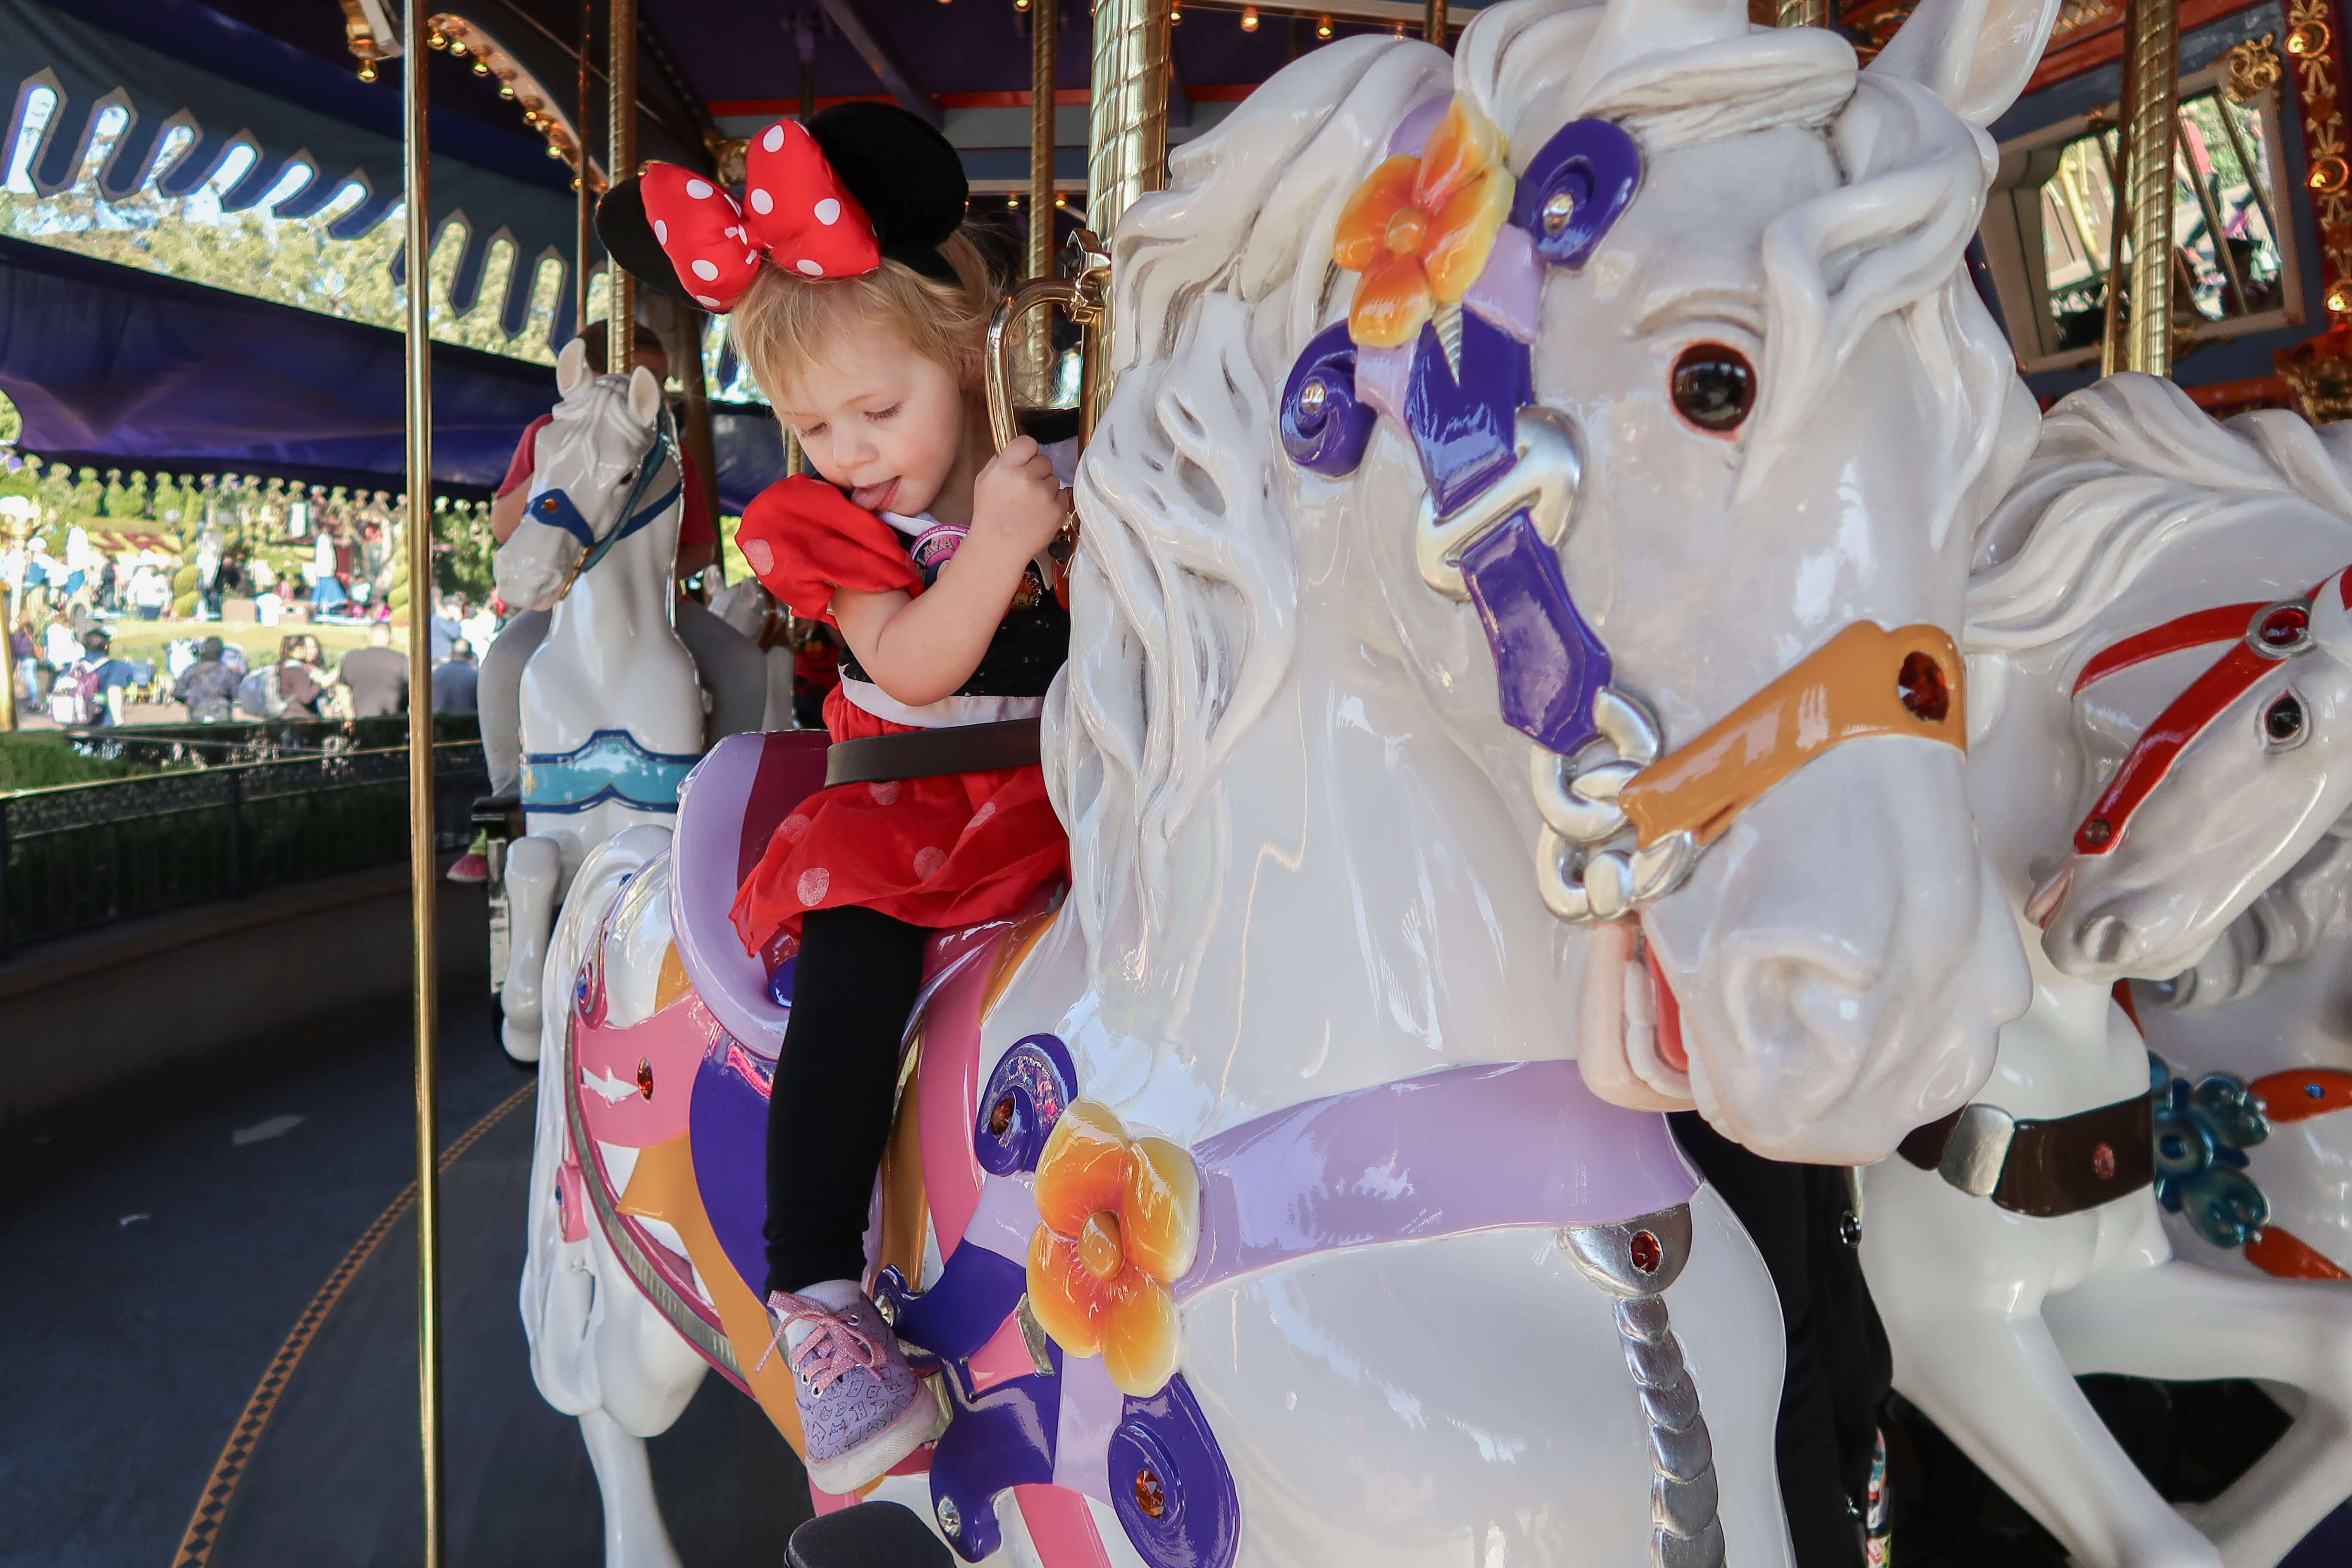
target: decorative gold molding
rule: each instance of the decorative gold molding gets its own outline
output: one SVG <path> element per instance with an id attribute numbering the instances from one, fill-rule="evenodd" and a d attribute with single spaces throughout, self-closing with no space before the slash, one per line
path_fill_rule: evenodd
<path id="1" fill-rule="evenodd" d="M 2342 43 L 2332 22 L 2335 8 L 2329 0 L 2288 0 L 2285 51 L 2292 64 L 2301 111 L 2306 185 L 2319 235 L 2326 309 L 2333 319 L 2352 315 L 2352 163 L 2348 163 L 2345 108 L 2342 93 Z"/>
<path id="2" fill-rule="evenodd" d="M 428 17 L 428 47 L 446 50 L 456 58 L 472 58 L 474 73 L 497 79 L 500 96 L 520 104 L 526 125 L 546 139 L 549 157 L 562 159 L 572 167 L 576 183 L 583 172 L 580 131 L 562 106 L 562 97 L 542 84 L 488 31 L 461 16 L 438 12 Z M 591 158 L 585 170 L 594 190 L 604 189 L 604 174 Z"/>
<path id="3" fill-rule="evenodd" d="M 2220 60 L 2226 72 L 2224 91 L 2231 102 L 2242 106 L 2254 100 L 2280 83 L 2284 70 L 2276 52 L 2276 34 L 2266 33 L 2258 39 L 2242 41 L 2224 52 Z"/>

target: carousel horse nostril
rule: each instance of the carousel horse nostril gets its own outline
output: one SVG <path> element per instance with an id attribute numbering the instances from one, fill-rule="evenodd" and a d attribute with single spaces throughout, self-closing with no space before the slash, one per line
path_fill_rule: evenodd
<path id="1" fill-rule="evenodd" d="M 2119 916 L 2101 915 L 2087 921 L 2082 928 L 2078 940 L 2084 953 L 2094 962 L 2102 964 L 2112 964 L 2122 961 L 2132 946 L 2132 935 L 2129 924 Z"/>

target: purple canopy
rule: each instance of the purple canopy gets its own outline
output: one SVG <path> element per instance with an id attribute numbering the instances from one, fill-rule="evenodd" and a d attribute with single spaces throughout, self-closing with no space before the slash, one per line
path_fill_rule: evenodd
<path id="1" fill-rule="evenodd" d="M 399 332 L 194 284 L 24 241 L 0 237 L 0 385 L 24 415 L 23 450 L 68 460 L 232 468 L 310 480 L 387 488 L 404 473 L 404 338 Z M 523 427 L 554 402 L 551 368 L 440 342 L 433 346 L 434 475 L 436 487 L 483 492 L 501 479 Z M 778 427 L 766 409 L 719 404 L 712 409 L 722 510 L 736 512 L 782 471 Z"/>

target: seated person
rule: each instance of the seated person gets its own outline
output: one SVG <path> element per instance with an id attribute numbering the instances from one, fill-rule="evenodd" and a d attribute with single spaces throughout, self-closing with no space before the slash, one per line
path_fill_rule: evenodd
<path id="1" fill-rule="evenodd" d="M 764 660 L 758 647 L 710 613 L 698 600 L 681 593 L 677 605 L 675 628 L 693 659 L 711 705 L 706 727 L 708 741 L 760 729 L 764 717 L 766 680 Z M 509 618 L 482 657 L 478 674 L 481 734 L 493 796 L 511 797 L 520 793 L 520 688 L 523 667 L 544 637 L 552 611 L 521 611 Z M 675 573 L 681 583 L 712 565 L 719 552 L 716 524 L 693 458 L 682 442 L 678 449 L 684 496 Z M 550 414 L 526 428 L 492 507 L 492 531 L 497 543 L 505 544 L 521 521 L 534 468 L 536 437 L 552 419 Z M 667 375 L 667 355 L 649 328 L 637 328 L 635 360 L 658 380 Z M 605 323 L 598 321 L 583 334 L 591 365 L 604 363 Z"/>

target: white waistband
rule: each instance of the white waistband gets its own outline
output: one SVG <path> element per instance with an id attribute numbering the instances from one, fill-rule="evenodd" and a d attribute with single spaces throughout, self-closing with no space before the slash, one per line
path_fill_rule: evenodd
<path id="1" fill-rule="evenodd" d="M 1042 713 L 1045 698 L 1038 696 L 953 695 L 918 708 L 899 702 L 872 682 L 844 677 L 840 682 L 845 697 L 855 705 L 877 718 L 919 728 L 947 728 L 1035 717 Z"/>

